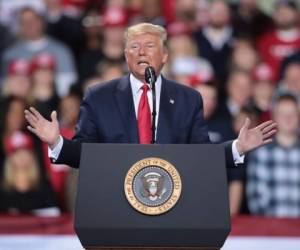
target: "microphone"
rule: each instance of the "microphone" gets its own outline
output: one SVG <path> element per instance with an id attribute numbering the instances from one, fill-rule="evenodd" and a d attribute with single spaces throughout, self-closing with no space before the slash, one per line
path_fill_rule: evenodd
<path id="1" fill-rule="evenodd" d="M 157 78 L 155 73 L 155 69 L 153 67 L 149 66 L 147 68 L 146 66 L 145 73 L 145 79 L 146 83 L 150 84 L 152 90 L 155 89 L 154 86 Z"/>
<path id="2" fill-rule="evenodd" d="M 151 143 L 154 144 L 155 142 L 155 134 L 156 128 L 155 124 L 156 118 L 156 98 L 155 83 L 157 79 L 154 68 L 150 66 L 147 66 L 145 70 L 145 80 L 148 85 L 149 83 L 152 91 L 152 104 L 153 109 L 152 112 L 152 138 Z"/>

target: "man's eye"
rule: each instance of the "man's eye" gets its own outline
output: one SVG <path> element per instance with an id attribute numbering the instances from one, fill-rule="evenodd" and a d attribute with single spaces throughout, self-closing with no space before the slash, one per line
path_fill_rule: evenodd
<path id="1" fill-rule="evenodd" d="M 138 49 L 140 47 L 137 45 L 133 45 L 132 44 L 131 49 Z"/>
<path id="2" fill-rule="evenodd" d="M 154 48 L 156 46 L 153 44 L 147 44 L 147 48 Z"/>

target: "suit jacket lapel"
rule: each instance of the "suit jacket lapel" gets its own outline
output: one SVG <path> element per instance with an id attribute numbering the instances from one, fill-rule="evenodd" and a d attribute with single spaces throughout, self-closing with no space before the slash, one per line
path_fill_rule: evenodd
<path id="1" fill-rule="evenodd" d="M 116 89 L 115 95 L 119 110 L 120 111 L 123 123 L 124 126 L 128 135 L 128 139 L 129 143 L 138 143 L 138 135 L 137 122 L 135 112 L 131 87 L 130 82 L 129 75 L 122 77 Z"/>
<path id="2" fill-rule="evenodd" d="M 174 85 L 169 81 L 162 77 L 162 84 L 161 89 L 160 104 L 158 122 L 157 134 L 156 143 L 162 144 L 171 143 L 172 143 L 172 124 L 174 120 L 174 116 L 176 105 L 175 100 L 176 102 L 176 90 Z"/>

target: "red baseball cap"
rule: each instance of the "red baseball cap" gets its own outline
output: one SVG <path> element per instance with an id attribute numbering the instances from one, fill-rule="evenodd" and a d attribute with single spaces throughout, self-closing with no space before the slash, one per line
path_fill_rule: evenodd
<path id="1" fill-rule="evenodd" d="M 12 154 L 13 153 L 19 149 L 27 149 L 32 150 L 33 148 L 33 142 L 30 136 L 25 133 L 21 132 L 22 131 L 19 131 L 15 132 L 5 140 L 4 144 L 5 144 L 6 153 L 8 154 Z"/>
<path id="2" fill-rule="evenodd" d="M 103 15 L 103 23 L 104 27 L 123 27 L 127 25 L 127 13 L 125 9 L 119 7 L 113 6 L 105 9 Z"/>
<path id="3" fill-rule="evenodd" d="M 41 68 L 46 69 L 55 70 L 56 64 L 56 62 L 54 56 L 49 53 L 40 53 L 33 58 L 31 62 L 31 72 L 33 72 L 36 70 Z"/>
<path id="4" fill-rule="evenodd" d="M 30 75 L 30 62 L 28 60 L 20 58 L 14 60 L 9 64 L 8 69 L 8 73 L 11 75 L 26 75 L 26 76 Z"/>
<path id="5" fill-rule="evenodd" d="M 272 69 L 268 64 L 264 63 L 261 63 L 255 67 L 253 71 L 253 76 L 254 80 L 259 81 L 273 81 L 274 79 L 274 73 Z"/>
<path id="6" fill-rule="evenodd" d="M 167 25 L 167 32 L 169 36 L 184 35 L 191 35 L 191 30 L 189 26 L 185 23 L 181 21 L 174 21 L 176 22 L 172 22 Z"/>

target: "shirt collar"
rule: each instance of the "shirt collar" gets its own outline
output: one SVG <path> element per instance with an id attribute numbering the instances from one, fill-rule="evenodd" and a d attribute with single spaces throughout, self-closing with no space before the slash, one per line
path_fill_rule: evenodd
<path id="1" fill-rule="evenodd" d="M 132 90 L 132 92 L 134 95 L 138 93 L 140 90 L 144 83 L 142 82 L 138 79 L 132 74 L 130 74 L 130 82 Z M 157 78 L 155 85 L 156 92 L 161 89 L 162 79 L 160 74 Z"/>

